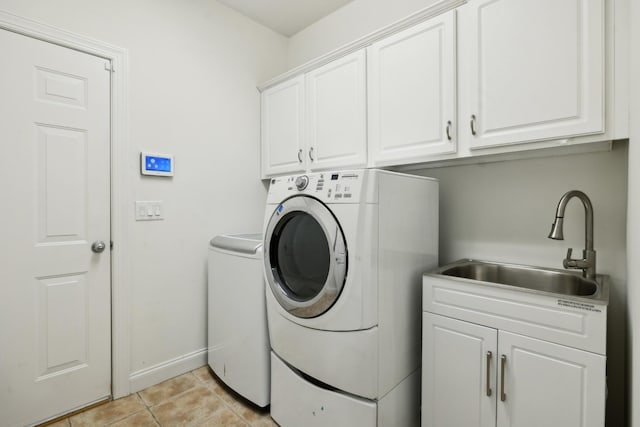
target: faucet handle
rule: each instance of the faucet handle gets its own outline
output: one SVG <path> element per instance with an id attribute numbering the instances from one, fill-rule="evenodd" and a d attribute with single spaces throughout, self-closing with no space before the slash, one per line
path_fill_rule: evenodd
<path id="1" fill-rule="evenodd" d="M 567 260 L 571 260 L 572 250 L 572 248 L 568 248 L 566 258 Z"/>
<path id="2" fill-rule="evenodd" d="M 572 269 L 579 268 L 578 265 L 578 260 L 575 260 L 571 258 L 572 252 L 572 248 L 567 249 L 567 253 L 566 257 L 563 261 L 563 267 L 567 269 Z"/>

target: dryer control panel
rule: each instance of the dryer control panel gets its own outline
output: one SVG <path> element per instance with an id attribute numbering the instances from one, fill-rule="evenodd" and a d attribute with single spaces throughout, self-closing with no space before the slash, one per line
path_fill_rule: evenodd
<path id="1" fill-rule="evenodd" d="M 365 199 L 370 202 L 376 202 L 370 198 L 375 194 L 368 195 L 366 189 L 374 186 L 368 184 L 373 175 L 367 170 L 351 170 L 349 171 L 334 171 L 278 177 L 271 179 L 267 203 L 278 203 L 285 199 L 294 195 L 304 194 L 312 196 L 326 203 L 359 203 Z"/>

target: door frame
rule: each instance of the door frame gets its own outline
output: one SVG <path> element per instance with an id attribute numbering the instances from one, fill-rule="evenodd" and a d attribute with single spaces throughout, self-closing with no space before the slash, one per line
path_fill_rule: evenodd
<path id="1" fill-rule="evenodd" d="M 128 117 L 129 100 L 128 95 L 128 53 L 126 49 L 52 26 L 0 10 L 0 28 L 19 34 L 103 58 L 110 64 L 111 74 L 110 102 L 111 160 L 110 176 L 111 190 L 111 238 L 113 242 L 111 272 L 111 351 L 112 355 L 111 378 L 111 394 L 114 399 L 130 395 L 130 317 L 129 280 L 131 276 L 129 257 L 130 240 L 127 236 L 127 219 L 131 210 L 130 172 L 126 165 L 130 152 Z"/>

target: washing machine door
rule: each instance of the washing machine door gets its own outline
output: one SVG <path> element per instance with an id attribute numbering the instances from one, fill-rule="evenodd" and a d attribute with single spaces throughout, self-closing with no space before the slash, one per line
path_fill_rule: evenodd
<path id="1" fill-rule="evenodd" d="M 267 225 L 265 233 L 264 256 L 266 276 L 273 294 L 282 307 L 294 316 L 302 318 L 316 317 L 327 311 L 337 300 L 343 288 L 347 272 L 347 250 L 345 238 L 338 221 L 326 205 L 314 198 L 306 196 L 294 196 L 281 203 L 274 212 Z"/>

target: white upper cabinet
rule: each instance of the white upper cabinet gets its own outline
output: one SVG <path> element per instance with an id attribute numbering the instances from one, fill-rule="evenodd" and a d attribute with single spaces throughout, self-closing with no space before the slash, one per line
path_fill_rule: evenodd
<path id="1" fill-rule="evenodd" d="M 459 61 L 461 75 L 460 84 L 460 138 L 468 138 L 471 149 L 579 136 L 604 132 L 604 70 L 605 66 L 604 47 L 604 2 L 600 0 L 474 0 L 460 8 Z"/>
<path id="2" fill-rule="evenodd" d="M 379 166 L 423 162 L 433 155 L 456 152 L 455 134 L 456 122 L 456 80 L 455 29 L 456 11 L 451 11 L 376 42 L 368 48 L 369 157 L 371 166 Z"/>
<path id="3" fill-rule="evenodd" d="M 309 169 L 313 170 L 350 167 L 365 167 L 367 163 L 366 108 L 366 81 L 365 76 L 366 60 L 365 51 L 361 50 L 325 65 L 306 74 L 307 116 L 307 152 Z"/>
<path id="4" fill-rule="evenodd" d="M 497 155 L 504 159 L 535 155 L 535 150 L 564 146 L 564 152 L 579 152 L 585 144 L 628 137 L 628 47 L 626 41 L 629 23 L 624 14 L 629 0 L 443 0 L 423 10 L 420 16 L 410 16 L 271 81 L 266 83 L 262 95 L 262 177 L 316 170 L 395 166 Z M 461 4 L 457 9 L 440 12 Z"/>
<path id="5" fill-rule="evenodd" d="M 262 92 L 262 173 L 265 177 L 306 171 L 363 167 L 367 165 L 366 110 L 366 55 L 363 49 L 301 75 L 297 76 L 268 88 Z"/>
<path id="6" fill-rule="evenodd" d="M 301 75 L 271 87 L 262 92 L 261 101 L 261 134 L 262 156 L 262 173 L 266 176 L 304 171 L 306 166 L 304 162 L 304 76 Z"/>

